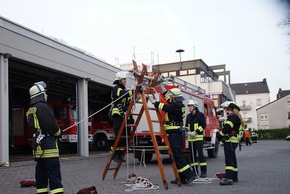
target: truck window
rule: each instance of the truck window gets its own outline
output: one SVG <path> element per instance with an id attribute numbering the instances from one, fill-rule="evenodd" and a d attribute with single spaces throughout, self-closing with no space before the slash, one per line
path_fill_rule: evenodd
<path id="1" fill-rule="evenodd" d="M 76 107 L 74 106 L 70 106 L 70 108 L 71 116 L 73 120 L 77 120 L 77 114 Z"/>
<path id="2" fill-rule="evenodd" d="M 210 107 L 209 111 L 210 109 L 210 115 L 212 118 L 213 114 L 213 107 L 210 106 L 209 109 Z"/>
<path id="3" fill-rule="evenodd" d="M 204 115 L 207 116 L 208 116 L 208 112 L 207 105 L 204 105 Z"/>
<path id="4" fill-rule="evenodd" d="M 54 114 L 57 120 L 58 119 L 67 120 L 67 111 L 66 107 L 56 107 L 54 110 Z"/>

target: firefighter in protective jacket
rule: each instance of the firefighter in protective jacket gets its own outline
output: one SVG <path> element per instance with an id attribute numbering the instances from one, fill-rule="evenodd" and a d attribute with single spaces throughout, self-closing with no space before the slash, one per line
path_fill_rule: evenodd
<path id="1" fill-rule="evenodd" d="M 188 127 L 188 131 L 189 153 L 189 160 L 192 167 L 195 171 L 197 176 L 198 174 L 199 176 L 198 172 L 199 164 L 200 166 L 200 173 L 201 171 L 200 177 L 204 179 L 207 175 L 207 165 L 203 152 L 203 133 L 206 126 L 206 123 L 205 118 L 203 113 L 198 110 L 198 104 L 195 100 L 189 99 L 187 105 L 189 109 L 189 113 L 186 118 L 186 125 L 184 126 Z"/>
<path id="2" fill-rule="evenodd" d="M 162 110 L 166 113 L 165 116 L 164 126 L 165 130 L 168 135 L 168 138 L 173 155 L 177 168 L 181 181 L 181 183 L 186 184 L 191 183 L 195 178 L 194 174 L 192 170 L 186 160 L 182 155 L 183 141 L 183 136 L 182 132 L 183 122 L 185 115 L 185 107 L 182 102 L 184 99 L 181 92 L 179 88 L 173 88 L 167 92 L 163 84 L 158 85 L 161 89 L 168 103 L 168 104 L 161 103 L 158 99 L 154 99 L 153 96 L 149 96 L 149 100 L 153 103 L 156 109 Z M 171 181 L 171 183 L 176 183 L 176 181 Z"/>
<path id="3" fill-rule="evenodd" d="M 237 160 L 235 151 L 239 143 L 239 139 L 242 131 L 243 131 L 243 126 L 244 122 L 239 112 L 240 110 L 239 106 L 238 106 L 232 101 L 225 101 L 221 106 L 225 109 L 226 109 L 228 115 L 228 119 L 224 122 L 224 126 L 222 130 L 219 132 L 219 137 L 218 135 L 219 140 L 224 142 L 225 164 L 226 177 L 221 180 L 220 185 L 232 185 L 234 181 L 235 182 L 238 182 L 238 171 Z"/>
<path id="4" fill-rule="evenodd" d="M 130 97 L 133 95 L 133 91 L 131 90 L 128 91 L 125 86 L 126 84 L 127 73 L 123 71 L 116 73 L 115 82 L 114 80 L 113 84 L 116 84 L 112 91 L 111 96 L 112 100 L 114 103 L 112 109 L 111 116 L 112 116 L 115 135 L 116 138 L 118 134 L 123 121 L 130 101 Z M 123 152 L 126 145 L 126 130 L 123 130 L 123 133 L 120 139 L 118 146 L 115 151 L 114 153 L 113 160 L 116 162 L 126 162 L 126 161 L 123 156 Z M 127 120 L 127 124 L 132 124 L 135 122 L 134 121 L 131 114 Z M 130 130 L 128 127 L 127 132 L 127 134 L 130 134 Z"/>
<path id="5" fill-rule="evenodd" d="M 27 113 L 27 119 L 29 127 L 33 133 L 32 145 L 33 153 L 34 158 L 37 163 L 35 169 L 35 174 L 37 193 L 42 193 L 44 194 L 49 192 L 48 185 L 51 193 L 53 194 L 58 193 L 63 193 L 64 191 L 63 186 L 61 182 L 61 175 L 59 157 L 59 152 L 57 140 L 63 134 L 56 122 L 53 112 L 52 108 L 46 103 L 47 99 L 46 88 L 46 84 L 42 81 L 34 84 L 29 90 L 30 94 L 30 107 Z"/>

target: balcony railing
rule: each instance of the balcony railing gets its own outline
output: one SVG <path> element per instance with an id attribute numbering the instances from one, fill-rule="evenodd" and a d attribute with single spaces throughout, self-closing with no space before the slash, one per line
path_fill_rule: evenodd
<path id="1" fill-rule="evenodd" d="M 252 122 L 252 118 L 250 117 L 246 117 L 248 118 L 244 118 L 245 123 L 251 123 Z"/>
<path id="2" fill-rule="evenodd" d="M 239 107 L 242 109 L 240 110 L 251 110 L 251 105 L 243 105 Z"/>

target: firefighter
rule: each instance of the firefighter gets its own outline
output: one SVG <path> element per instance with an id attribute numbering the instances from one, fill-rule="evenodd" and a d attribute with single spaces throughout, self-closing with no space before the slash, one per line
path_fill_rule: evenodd
<path id="1" fill-rule="evenodd" d="M 56 122 L 53 112 L 52 108 L 46 103 L 47 99 L 46 88 L 46 83 L 42 81 L 36 83 L 31 87 L 29 91 L 30 95 L 30 107 L 27 113 L 27 119 L 29 128 L 33 131 L 32 145 L 33 153 L 34 158 L 37 163 L 35 169 L 35 174 L 37 193 L 41 193 L 44 194 L 48 193 L 48 184 L 51 193 L 54 194 L 59 193 L 63 193 L 64 191 L 62 183 L 59 158 L 58 139 L 63 134 Z"/>
<path id="2" fill-rule="evenodd" d="M 257 130 L 253 129 L 251 136 L 252 141 L 253 143 L 257 143 L 258 135 L 258 134 Z"/>
<path id="3" fill-rule="evenodd" d="M 186 125 L 184 126 L 188 127 L 188 131 L 189 153 L 189 158 L 190 164 L 195 171 L 195 172 L 198 177 L 198 165 L 200 165 L 200 173 L 201 171 L 200 177 L 204 179 L 207 175 L 207 165 L 203 152 L 203 130 L 205 129 L 206 125 L 205 117 L 203 113 L 198 110 L 198 104 L 195 100 L 189 99 L 187 105 L 190 113 L 187 115 L 186 120 Z"/>
<path id="4" fill-rule="evenodd" d="M 218 137 L 220 141 L 223 141 L 224 145 L 225 162 L 225 166 L 226 176 L 220 181 L 220 185 L 232 185 L 234 181 L 235 182 L 238 182 L 238 173 L 237 160 L 235 151 L 239 143 L 239 139 L 240 133 L 243 129 L 244 122 L 239 112 L 240 108 L 235 102 L 231 101 L 225 101 L 221 106 L 226 110 L 228 115 L 228 119 L 224 122 L 224 126 L 223 128 L 219 133 Z"/>
<path id="5" fill-rule="evenodd" d="M 130 97 L 133 95 L 133 91 L 131 90 L 128 91 L 125 86 L 126 85 L 127 73 L 123 71 L 119 71 L 121 72 L 116 73 L 115 81 L 112 83 L 115 84 L 115 85 L 112 91 L 111 96 L 113 103 L 111 114 L 113 121 L 115 135 L 116 138 L 118 134 L 124 118 L 125 118 L 126 112 L 130 101 Z M 123 130 L 123 133 L 120 139 L 118 146 L 115 151 L 113 156 L 113 160 L 118 163 L 119 162 L 126 162 L 125 158 L 124 160 L 123 152 L 125 148 L 126 144 L 126 130 Z M 132 124 L 135 122 L 134 121 L 131 114 L 127 120 L 127 124 Z M 130 133 L 130 129 L 128 126 L 127 130 L 127 134 Z"/>
<path id="6" fill-rule="evenodd" d="M 185 107 L 182 102 L 184 99 L 181 92 L 179 88 L 173 88 L 167 92 L 165 88 L 161 83 L 160 87 L 166 100 L 167 100 L 168 104 L 161 103 L 158 99 L 154 99 L 152 95 L 149 95 L 149 99 L 156 108 L 165 112 L 165 119 L 164 124 L 165 130 L 168 135 L 168 138 L 178 172 L 180 177 L 181 183 L 186 184 L 191 183 L 195 178 L 194 174 L 192 170 L 184 157 L 183 158 L 182 151 L 184 138 L 182 132 L 183 122 L 185 115 Z M 176 184 L 175 180 L 170 182 Z"/>

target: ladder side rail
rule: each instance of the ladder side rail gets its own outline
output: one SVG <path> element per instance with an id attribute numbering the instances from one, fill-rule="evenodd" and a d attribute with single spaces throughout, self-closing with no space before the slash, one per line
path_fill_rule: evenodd
<path id="1" fill-rule="evenodd" d="M 127 118 L 130 116 L 132 108 L 135 103 L 134 99 L 133 101 L 132 99 L 131 102 L 130 102 L 127 110 L 125 116 L 118 134 L 117 141 L 117 142 L 115 141 L 113 149 L 115 151 L 117 147 L 120 140 L 120 138 L 124 130 L 125 125 L 127 121 Z M 141 86 L 144 76 L 146 72 L 146 65 L 144 69 L 144 66 L 142 72 L 141 70 L 141 75 L 138 77 L 136 78 L 138 79 L 137 86 L 135 88 L 134 95 L 133 95 L 135 100 L 137 97 L 138 92 Z M 121 160 L 117 165 L 113 174 L 113 178 L 115 179 L 122 164 Z M 125 155 L 127 151 L 127 147 L 126 146 L 123 152 L 123 155 Z M 137 130 L 135 126 L 133 131 Z M 131 139 L 132 132 L 130 133 L 130 137 Z M 130 142 L 130 138 L 129 141 L 127 142 Z M 112 156 L 111 157 L 112 159 Z"/>
<path id="2" fill-rule="evenodd" d="M 133 105 L 134 101 L 131 101 L 129 104 L 128 109 L 126 112 L 125 117 L 123 121 L 119 130 L 119 132 L 115 139 L 115 141 L 113 145 L 113 152 L 115 151 L 119 143 L 121 137 L 123 133 L 125 125 L 125 121 L 126 123 L 128 116 L 129 118 L 129 113 L 131 112 Z M 136 100 L 137 94 L 136 90 L 137 91 L 139 91 L 139 88 L 141 84 L 146 71 L 146 68 L 145 70 L 143 69 L 141 74 L 140 77 L 136 78 L 138 79 L 138 82 L 136 88 L 134 92 L 134 97 Z M 103 173 L 102 175 L 102 179 L 104 180 L 109 169 L 110 169 L 111 161 L 112 163 L 113 154 L 109 154 L 111 155 L 109 157 Z M 113 177 L 115 178 L 121 165 L 121 162 L 119 162 L 116 167 L 115 170 Z M 136 63 L 133 59 L 133 63 L 137 68 Z"/>
<path id="3" fill-rule="evenodd" d="M 152 142 L 154 147 L 155 155 L 156 155 L 159 168 L 161 175 L 162 180 L 165 188 L 167 189 L 168 187 L 168 183 L 166 182 L 166 178 L 163 166 L 161 159 L 160 153 L 159 151 L 157 142 L 156 137 L 154 132 L 153 127 L 151 120 L 150 114 L 148 108 L 145 97 L 146 96 L 142 95 L 142 100 L 144 103 L 144 108 L 150 133 Z"/>

